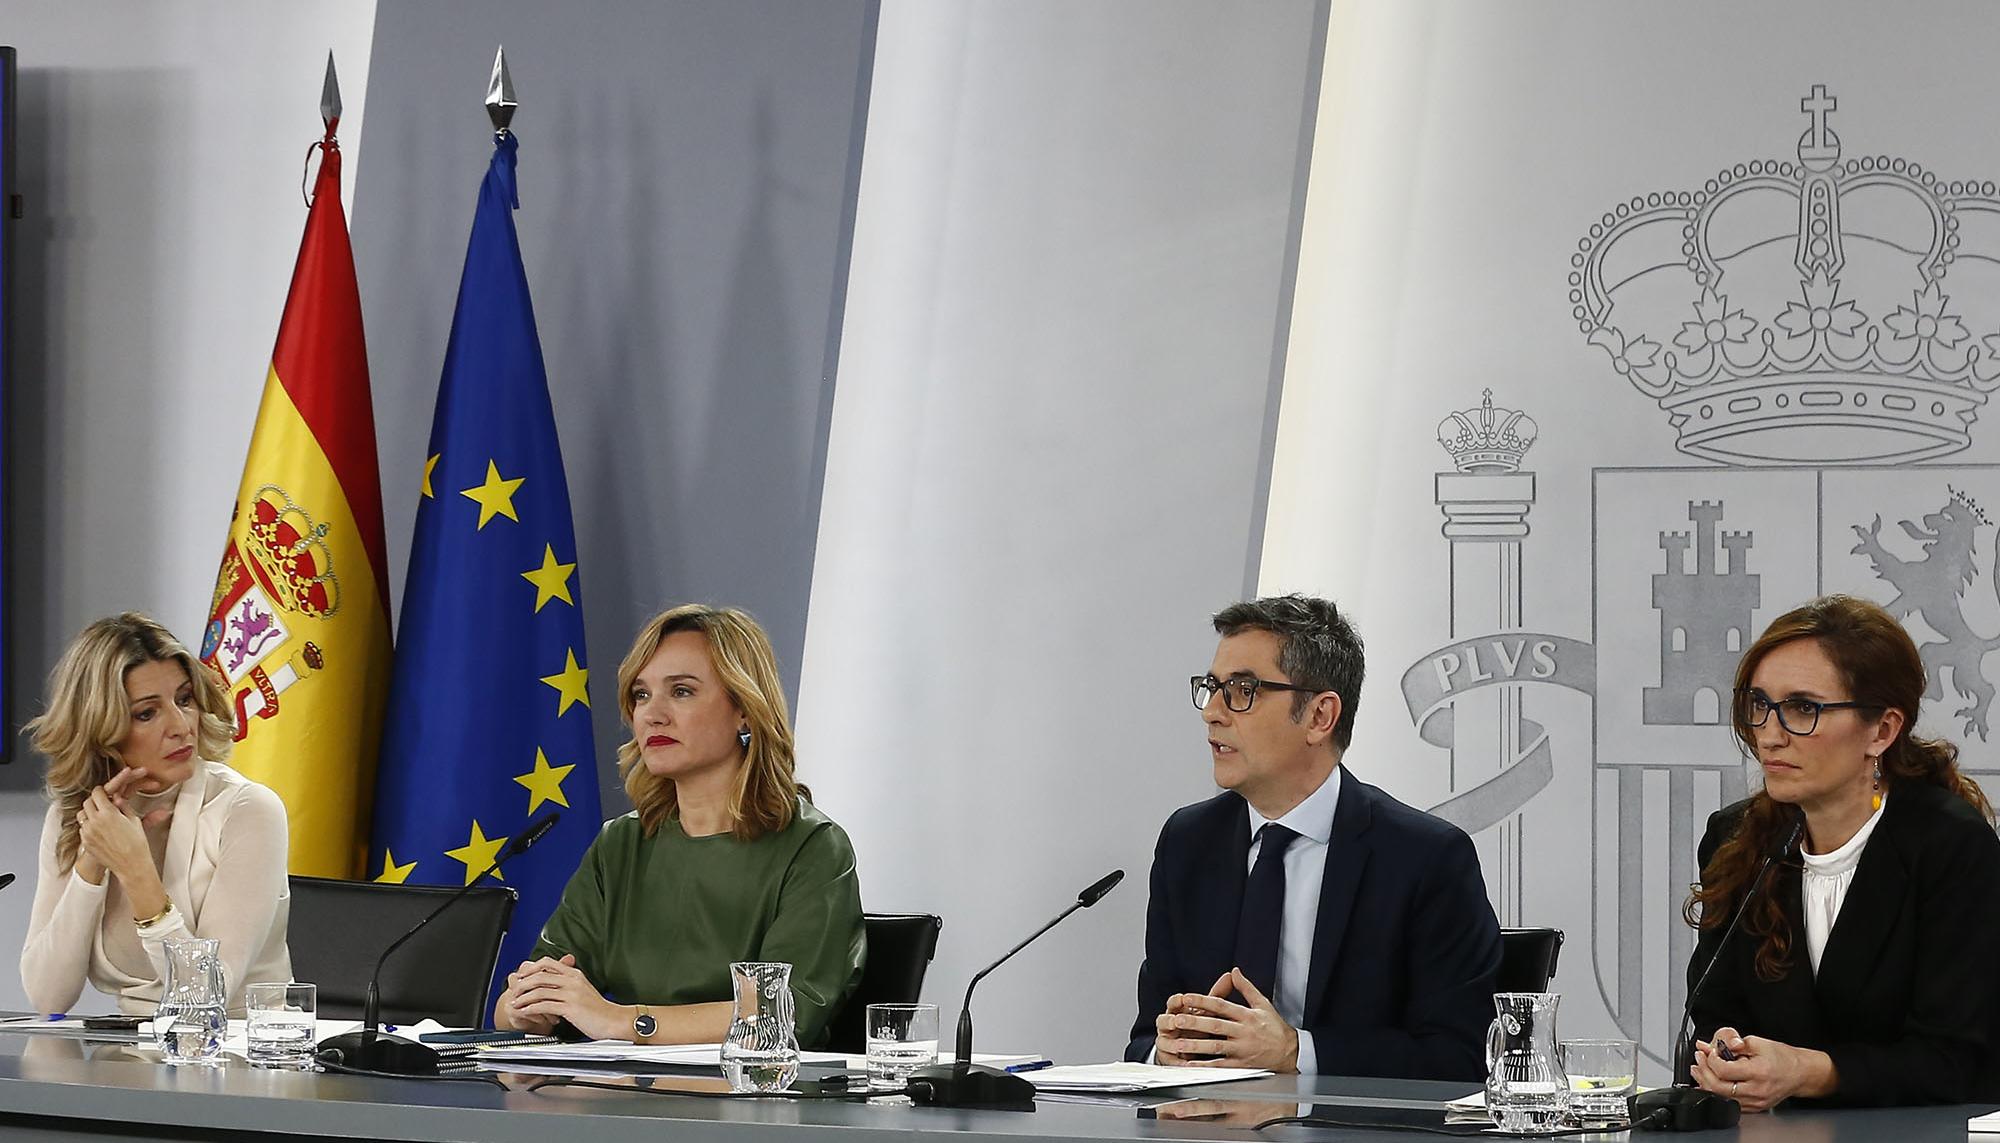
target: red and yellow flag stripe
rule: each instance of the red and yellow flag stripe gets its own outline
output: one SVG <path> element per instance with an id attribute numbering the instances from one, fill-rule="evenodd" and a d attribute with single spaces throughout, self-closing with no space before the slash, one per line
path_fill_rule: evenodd
<path id="1" fill-rule="evenodd" d="M 244 469 L 203 641 L 203 659 L 223 681 L 239 725 L 232 766 L 281 795 L 291 818 L 290 872 L 348 878 L 361 870 L 391 655 L 384 531 L 372 407 L 358 289 L 340 194 L 340 156 L 329 129 L 308 217 Z"/>

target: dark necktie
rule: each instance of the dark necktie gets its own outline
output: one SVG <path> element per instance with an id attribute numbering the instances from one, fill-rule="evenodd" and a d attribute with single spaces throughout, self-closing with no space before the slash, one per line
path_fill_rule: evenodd
<path id="1" fill-rule="evenodd" d="M 1284 855 L 1291 842 L 1300 835 L 1286 827 L 1271 821 L 1260 829 L 1261 844 L 1255 864 L 1248 877 L 1240 916 L 1236 947 L 1236 963 L 1260 991 L 1275 1004 L 1275 991 L 1285 891 Z"/>

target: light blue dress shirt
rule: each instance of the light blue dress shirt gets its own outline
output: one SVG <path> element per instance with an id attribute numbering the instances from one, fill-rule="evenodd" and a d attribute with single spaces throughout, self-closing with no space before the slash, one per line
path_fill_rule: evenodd
<path id="1" fill-rule="evenodd" d="M 1311 1033 L 1303 1028 L 1307 988 L 1324 872 L 1341 782 L 1342 767 L 1336 765 L 1327 779 L 1293 809 L 1277 819 L 1266 818 L 1253 807 L 1249 807 L 1249 826 L 1252 838 L 1247 868 L 1253 869 L 1262 845 L 1257 833 L 1272 820 L 1299 835 L 1284 852 L 1285 891 L 1280 928 L 1276 986 L 1270 998 L 1279 1014 L 1298 1032 L 1298 1070 L 1302 1073 L 1317 1073 L 1316 1051 Z"/>

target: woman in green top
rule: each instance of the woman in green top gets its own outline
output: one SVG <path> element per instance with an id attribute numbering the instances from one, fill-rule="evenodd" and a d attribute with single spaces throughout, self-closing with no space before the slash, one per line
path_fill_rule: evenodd
<path id="1" fill-rule="evenodd" d="M 854 853 L 843 830 L 815 808 L 794 776 L 793 736 L 770 641 L 754 619 L 741 611 L 688 604 L 657 615 L 643 628 L 618 671 L 621 713 L 633 736 L 618 749 L 619 768 L 635 811 L 606 823 L 573 876 L 529 960 L 512 973 L 494 1012 L 495 1026 L 546 1034 L 562 1019 L 590 1038 L 657 1043 L 711 1043 L 723 1040 L 731 1020 L 731 961 L 790 962 L 800 1044 L 812 1048 L 861 978 L 866 948 Z"/>

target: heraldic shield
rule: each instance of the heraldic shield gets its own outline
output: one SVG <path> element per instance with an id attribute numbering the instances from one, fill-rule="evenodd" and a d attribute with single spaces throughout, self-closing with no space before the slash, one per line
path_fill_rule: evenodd
<path id="1" fill-rule="evenodd" d="M 1593 770 L 1592 953 L 1598 984 L 1619 1028 L 1662 1064 L 1685 1000 L 1686 969 L 1696 935 L 1679 919 L 1691 886 L 1699 880 L 1696 854 L 1709 814 L 1761 787 L 1761 770 L 1739 747 L 1730 728 L 1730 696 L 1741 653 L 1774 617 L 1814 595 L 1840 591 L 1877 600 L 1907 625 L 1923 656 L 1930 686 L 1915 730 L 1959 743 L 1962 765 L 1991 790 L 2000 769 L 2000 747 L 1991 734 L 2000 645 L 2000 579 L 1995 576 L 1996 529 L 1983 503 L 2000 504 L 2000 465 L 1730 469 L 1602 468 L 1593 471 L 1593 639 L 1599 658 Z"/>

